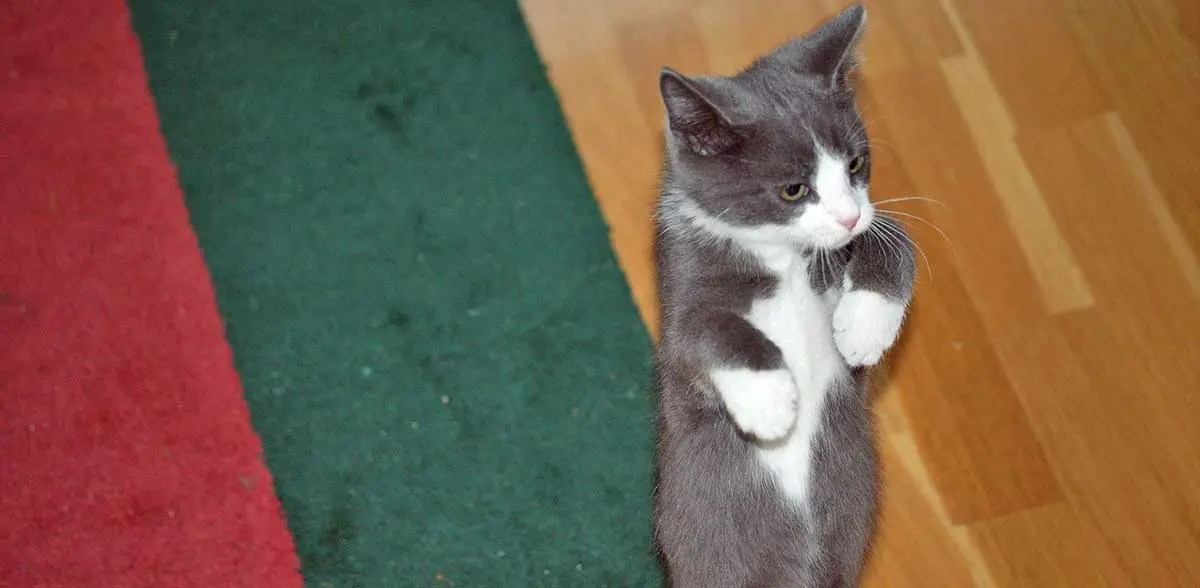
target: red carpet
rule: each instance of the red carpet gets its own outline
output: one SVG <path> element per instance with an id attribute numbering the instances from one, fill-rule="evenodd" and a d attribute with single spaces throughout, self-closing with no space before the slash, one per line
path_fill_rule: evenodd
<path id="1" fill-rule="evenodd" d="M 0 587 L 128 588 L 217 587 L 299 588 L 298 562 L 252 428 L 204 265 L 165 149 L 125 3 L 118 0 L 8 0 L 0 3 Z"/>

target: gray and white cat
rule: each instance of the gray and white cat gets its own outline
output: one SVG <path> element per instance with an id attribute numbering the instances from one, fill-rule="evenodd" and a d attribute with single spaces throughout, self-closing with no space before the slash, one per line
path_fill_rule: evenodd
<path id="1" fill-rule="evenodd" d="M 857 3 L 801 38 L 780 47 L 733 77 L 687 77 L 666 67 L 659 81 L 667 115 L 667 157 L 657 216 L 656 254 L 662 329 L 655 360 L 658 441 L 655 496 L 655 540 L 669 586 L 676 588 L 827 588 L 856 586 L 875 524 L 877 473 L 864 366 L 875 365 L 898 337 L 912 293 L 916 262 L 907 236 L 899 225 L 877 215 L 868 195 L 871 161 L 866 132 L 848 76 L 865 22 L 865 9 Z"/>

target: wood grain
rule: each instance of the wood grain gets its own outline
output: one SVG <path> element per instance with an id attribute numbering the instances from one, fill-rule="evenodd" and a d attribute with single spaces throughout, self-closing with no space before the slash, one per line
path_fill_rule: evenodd
<path id="1" fill-rule="evenodd" d="M 872 0 L 860 94 L 875 153 L 872 193 L 876 201 L 917 196 L 934 200 L 901 200 L 880 205 L 905 219 L 924 254 L 909 328 L 876 381 L 886 492 L 878 542 L 865 584 L 870 587 L 1200 586 L 1200 305 L 1200 166 L 1196 162 L 1200 133 L 1200 2 L 1184 0 Z M 523 0 L 523 10 L 564 110 L 636 302 L 652 335 L 657 331 L 650 250 L 651 216 L 660 166 L 662 121 L 656 75 L 664 64 L 689 74 L 728 73 L 843 7 L 845 0 Z"/>

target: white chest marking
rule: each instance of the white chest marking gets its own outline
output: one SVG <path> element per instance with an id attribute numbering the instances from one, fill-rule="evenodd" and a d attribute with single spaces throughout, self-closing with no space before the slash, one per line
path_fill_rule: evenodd
<path id="1" fill-rule="evenodd" d="M 799 391 L 799 399 L 796 425 L 788 436 L 777 442 L 761 445 L 756 449 L 762 462 L 775 478 L 783 494 L 802 508 L 806 507 L 811 471 L 814 443 L 830 383 L 845 373 L 846 366 L 834 342 L 831 324 L 830 301 L 813 290 L 808 273 L 808 261 L 798 254 L 787 250 L 755 247 L 754 252 L 780 280 L 771 297 L 755 301 L 745 318 L 780 348 L 787 368 L 792 374 Z"/>

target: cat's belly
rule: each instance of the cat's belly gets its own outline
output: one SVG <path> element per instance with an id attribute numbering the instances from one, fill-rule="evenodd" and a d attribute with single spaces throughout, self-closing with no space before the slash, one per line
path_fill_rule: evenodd
<path id="1" fill-rule="evenodd" d="M 846 372 L 846 367 L 834 343 L 828 302 L 812 290 L 804 263 L 796 262 L 782 278 L 772 297 L 756 301 L 745 318 L 781 348 L 786 366 L 792 374 L 799 391 L 799 405 L 796 425 L 785 440 L 757 447 L 757 453 L 762 463 L 773 475 L 786 498 L 801 507 L 807 506 L 816 434 L 831 382 Z"/>

